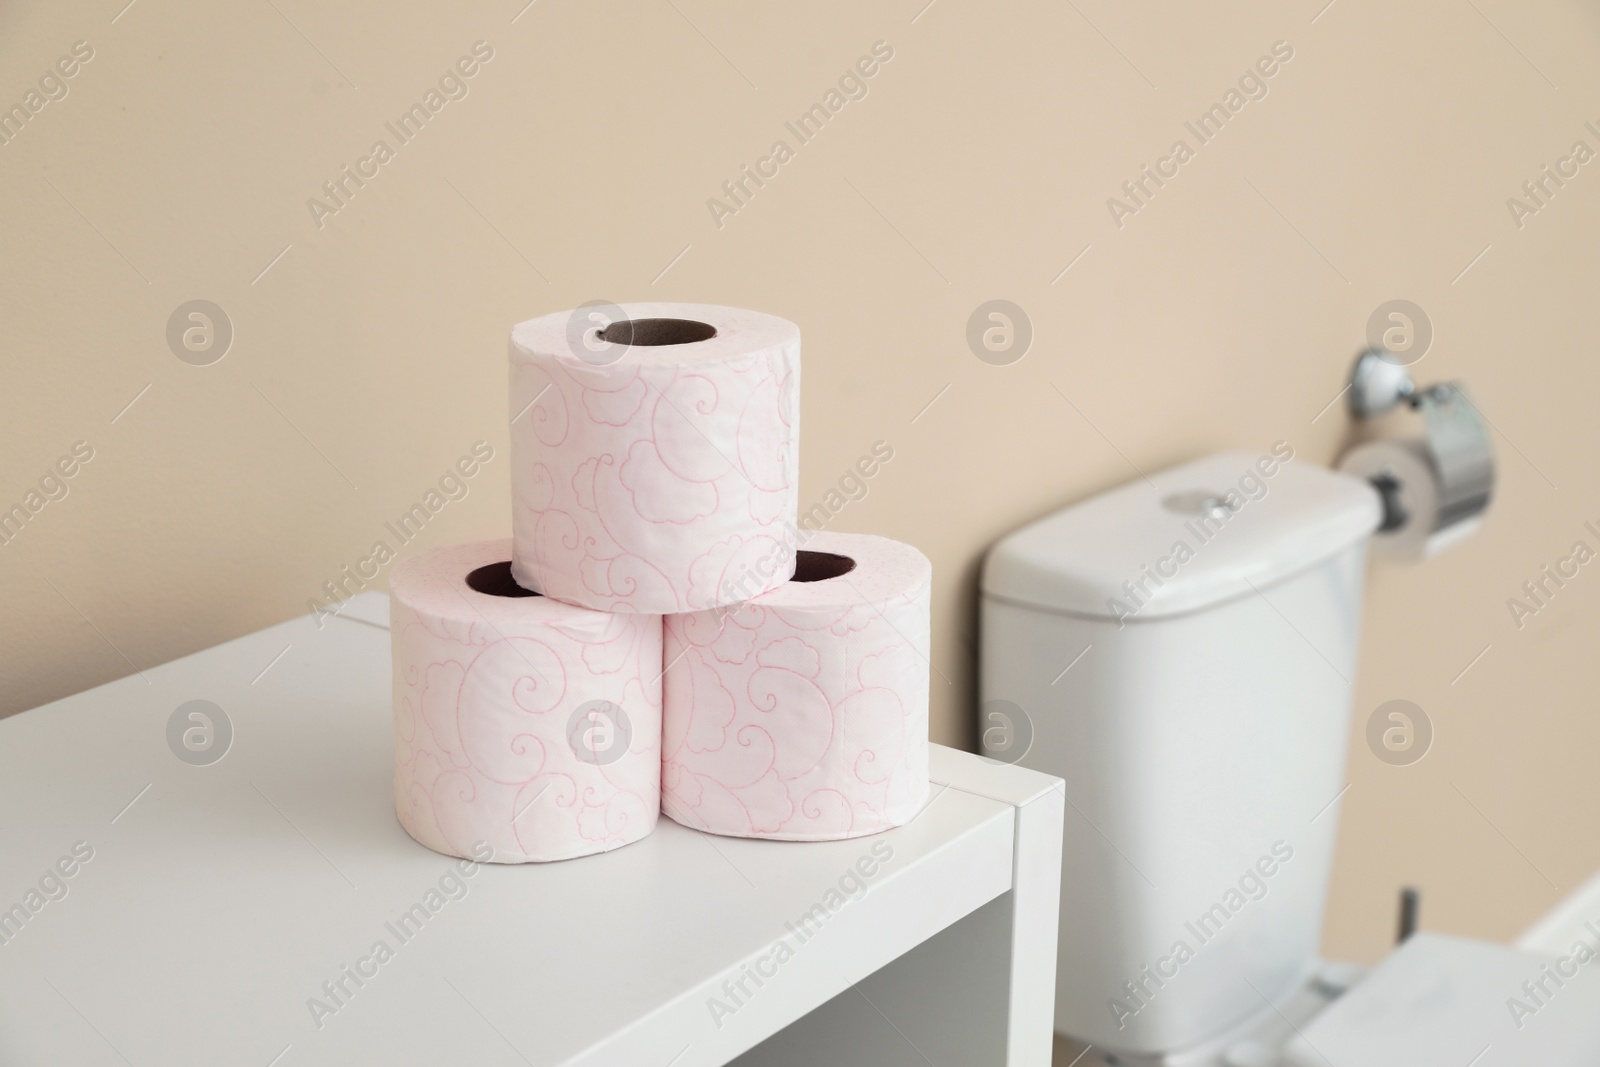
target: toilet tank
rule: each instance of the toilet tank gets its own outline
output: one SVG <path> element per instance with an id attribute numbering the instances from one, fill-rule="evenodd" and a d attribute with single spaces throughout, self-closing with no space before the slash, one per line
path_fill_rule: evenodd
<path id="1" fill-rule="evenodd" d="M 1381 519 L 1379 497 L 1367 482 L 1305 463 L 1281 442 L 1269 453 L 1226 452 L 1133 481 L 1017 530 L 989 551 L 981 582 L 980 733 L 985 754 L 1061 776 L 1067 793 L 1055 1021 L 1057 1030 L 1107 1050 L 1149 1054 L 1194 1048 L 1264 1011 L 1315 967 L 1345 770 L 1366 541 Z"/>

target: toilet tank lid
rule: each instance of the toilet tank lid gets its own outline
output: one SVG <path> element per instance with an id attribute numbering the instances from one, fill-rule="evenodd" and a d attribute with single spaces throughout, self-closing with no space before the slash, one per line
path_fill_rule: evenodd
<path id="1" fill-rule="evenodd" d="M 1224 452 L 1143 477 L 1052 514 L 1008 535 L 989 551 L 982 572 L 983 595 L 1052 610 L 1097 617 L 1145 620 L 1188 612 L 1243 595 L 1320 562 L 1374 532 L 1382 517 L 1378 493 L 1366 481 L 1297 459 L 1291 447 L 1282 442 L 1260 455 L 1243 451 Z"/>

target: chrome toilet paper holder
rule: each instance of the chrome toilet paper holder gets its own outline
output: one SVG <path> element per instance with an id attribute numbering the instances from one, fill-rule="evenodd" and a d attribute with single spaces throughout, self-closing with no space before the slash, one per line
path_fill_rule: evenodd
<path id="1" fill-rule="evenodd" d="M 1360 422 L 1386 413 L 1404 404 L 1421 413 L 1424 421 L 1424 443 L 1441 490 L 1439 527 L 1485 512 L 1492 494 L 1495 474 L 1493 452 L 1487 424 L 1458 382 L 1444 382 L 1419 388 L 1399 356 L 1379 348 L 1370 348 L 1359 354 L 1352 368 L 1348 388 L 1349 411 Z M 1392 475 L 1382 474 L 1369 479 L 1383 498 L 1384 516 L 1379 532 L 1387 532 L 1401 526 L 1408 518 L 1400 503 L 1400 484 Z"/>

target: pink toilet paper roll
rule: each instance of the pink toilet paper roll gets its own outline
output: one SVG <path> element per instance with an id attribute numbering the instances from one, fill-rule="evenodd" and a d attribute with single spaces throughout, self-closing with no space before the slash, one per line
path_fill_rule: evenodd
<path id="1" fill-rule="evenodd" d="M 931 565 L 917 549 L 879 536 L 820 532 L 805 541 L 792 581 L 736 607 L 667 616 L 663 737 L 663 812 L 687 826 L 725 835 L 793 840 L 826 840 L 866 835 L 904 823 L 917 813 L 926 795 L 928 779 L 929 624 Z"/>
<path id="2" fill-rule="evenodd" d="M 420 843 L 443 854 L 476 858 L 475 842 L 490 844 L 495 862 L 547 861 L 606 851 L 648 836 L 657 821 L 659 798 L 662 628 L 659 616 L 607 614 L 564 604 L 520 588 L 509 576 L 509 539 L 436 548 L 396 564 L 391 574 L 394 726 L 396 750 L 395 803 L 401 825 Z"/>
<path id="3" fill-rule="evenodd" d="M 567 602 L 601 610 L 652 613 L 683 612 L 734 603 L 778 585 L 792 572 L 796 515 L 800 336 L 796 325 L 774 316 L 711 305 L 650 303 L 578 308 L 517 324 L 510 337 L 511 456 L 515 579 L 521 584 Z"/>

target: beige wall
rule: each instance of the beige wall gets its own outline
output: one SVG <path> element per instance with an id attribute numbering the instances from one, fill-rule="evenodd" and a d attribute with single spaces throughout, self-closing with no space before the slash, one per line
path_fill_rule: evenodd
<path id="1" fill-rule="evenodd" d="M 805 334 L 803 501 L 814 502 L 879 438 L 896 456 L 835 523 L 916 543 L 937 566 L 935 739 L 969 743 L 977 561 L 986 544 L 1022 521 L 1148 470 L 1221 448 L 1290 441 L 1306 461 L 1329 462 L 1347 431 L 1335 395 L 1373 307 L 1401 296 L 1424 306 L 1438 334 L 1418 376 L 1465 380 L 1499 430 L 1500 496 L 1481 536 L 1424 568 L 1373 572 L 1353 735 L 1356 740 L 1327 936 L 1330 952 L 1372 959 L 1388 941 L 1397 886 L 1419 884 L 1429 927 L 1507 938 L 1600 864 L 1598 566 L 1517 631 L 1505 601 L 1600 518 L 1592 323 L 1600 165 L 1588 166 L 1519 230 L 1505 200 L 1600 122 L 1597 15 L 1581 3 L 1430 2 L 1184 5 L 909 3 L 753 7 L 692 0 L 603 5 L 509 0 L 395 14 L 389 4 L 194 4 L 70 1 L 0 9 L 0 103 L 14 104 L 81 39 L 94 56 L 0 153 L 7 227 L 0 287 L 6 344 L 0 503 L 9 508 L 81 440 L 94 456 L 0 553 L 3 712 L 23 709 L 293 616 L 481 438 L 496 457 L 426 528 L 425 543 L 508 533 L 504 337 L 513 321 L 594 298 L 697 300 L 755 307 L 797 320 Z M 1157 158 L 1277 40 L 1294 49 L 1269 86 L 1136 214 L 1114 224 L 1106 200 Z M 880 39 L 894 58 L 736 214 L 715 223 L 706 201 L 775 140 Z M 1411 768 L 1381 765 L 1358 737 L 1369 710 L 1395 696 L 1419 702 L 1438 729 L 1433 752 Z M 1011 367 L 980 363 L 963 340 L 968 314 L 991 297 L 1021 304 L 1037 331 L 1031 352 Z M 173 309 L 200 297 L 223 307 L 236 333 L 226 358 L 203 368 L 178 361 L 163 336 Z M 385 129 L 480 39 L 494 54 L 409 145 Z M 320 227 L 306 201 L 383 137 L 396 154 Z"/>

